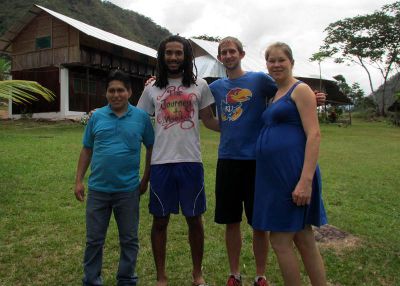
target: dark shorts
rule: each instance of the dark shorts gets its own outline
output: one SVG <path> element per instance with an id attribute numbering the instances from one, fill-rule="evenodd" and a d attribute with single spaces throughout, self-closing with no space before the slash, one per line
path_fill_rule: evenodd
<path id="1" fill-rule="evenodd" d="M 221 224 L 229 224 L 241 222 L 242 218 L 243 208 L 244 208 L 248 223 L 251 225 L 252 220 L 255 184 L 256 160 L 250 160 L 218 159 L 216 175 L 216 197 L 215 222 Z"/>
<path id="2" fill-rule="evenodd" d="M 151 166 L 150 177 L 150 195 L 149 210 L 152 215 L 159 217 L 167 216 L 171 213 L 178 214 L 180 207 L 184 216 L 189 217 L 201 215 L 206 209 L 206 202 L 204 184 L 204 173 L 202 163 L 184 162 L 186 163 L 173 163 L 154 165 Z"/>

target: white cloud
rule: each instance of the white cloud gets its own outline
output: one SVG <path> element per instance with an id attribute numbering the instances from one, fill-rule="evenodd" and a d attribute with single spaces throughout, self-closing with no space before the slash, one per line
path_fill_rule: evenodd
<path id="1" fill-rule="evenodd" d="M 210 1 L 190 0 L 112 0 L 112 2 L 124 8 L 133 10 L 150 18 L 156 23 L 168 29 L 173 33 L 178 33 L 186 37 L 196 36 L 206 34 L 212 36 L 234 36 L 239 38 L 247 48 L 251 49 L 261 56 L 267 45 L 276 41 L 286 42 L 292 47 L 296 62 L 295 73 L 300 74 L 318 74 L 318 64 L 307 61 L 312 54 L 318 50 L 325 36 L 323 30 L 331 23 L 344 18 L 369 13 L 381 8 L 384 4 L 393 3 L 395 0 L 355 0 L 351 1 L 345 0 L 328 1 L 324 0 L 305 0 L 301 1 L 291 0 L 282 1 L 240 0 L 214 0 Z M 366 73 L 360 68 L 356 66 L 348 67 L 327 61 L 322 63 L 323 74 L 328 78 L 338 74 L 343 74 L 350 83 L 357 81 L 368 94 L 370 90 Z M 377 87 L 381 82 L 379 76 L 373 72 L 374 83 Z"/>

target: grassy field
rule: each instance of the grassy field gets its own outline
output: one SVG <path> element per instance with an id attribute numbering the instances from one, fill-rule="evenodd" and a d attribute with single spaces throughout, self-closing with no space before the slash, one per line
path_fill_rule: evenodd
<path id="1" fill-rule="evenodd" d="M 8 286 L 27 285 L 79 285 L 82 274 L 82 260 L 85 238 L 84 205 L 74 199 L 73 187 L 76 164 L 81 146 L 82 126 L 70 123 L 43 123 L 24 121 L 0 121 L 0 285 Z M 339 247 L 332 247 L 321 243 L 321 250 L 326 264 L 328 277 L 331 285 L 400 285 L 400 175 L 400 130 L 382 122 L 367 123 L 356 121 L 352 126 L 345 128 L 334 125 L 323 125 L 320 161 L 323 177 L 323 191 L 330 224 L 350 233 L 357 238 L 356 243 Z M 215 169 L 218 143 L 218 134 L 202 129 L 201 138 L 208 199 L 208 210 L 204 217 L 206 237 L 205 241 L 204 274 L 210 285 L 223 286 L 228 273 L 228 266 L 224 243 L 224 227 L 213 223 Z M 187 229 L 182 216 L 173 216 L 170 223 L 167 259 L 167 267 L 171 286 L 191 285 L 191 263 L 187 239 Z M 150 245 L 150 235 L 151 217 L 147 211 L 148 195 L 144 195 L 141 202 L 140 240 L 141 245 L 137 271 L 140 278 L 140 285 L 154 285 L 155 274 Z M 106 285 L 115 285 L 115 275 L 118 259 L 118 240 L 115 221 L 111 221 L 108 234 L 103 265 L 103 275 Z M 251 232 L 249 226 L 243 225 L 244 243 L 241 264 L 245 285 L 250 285 L 255 269 L 251 246 Z M 267 275 L 274 285 L 283 285 L 275 257 L 271 251 Z"/>

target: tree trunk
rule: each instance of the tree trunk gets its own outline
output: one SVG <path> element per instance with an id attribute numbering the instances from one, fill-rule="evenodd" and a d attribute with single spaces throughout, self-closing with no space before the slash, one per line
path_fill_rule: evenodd
<path id="1" fill-rule="evenodd" d="M 372 79 L 369 71 L 367 67 L 365 66 L 363 60 L 362 62 L 362 58 L 358 57 L 359 60 L 361 65 L 364 69 L 366 72 L 368 76 L 370 86 L 371 90 L 371 93 L 374 93 L 374 87 L 373 89 Z"/>

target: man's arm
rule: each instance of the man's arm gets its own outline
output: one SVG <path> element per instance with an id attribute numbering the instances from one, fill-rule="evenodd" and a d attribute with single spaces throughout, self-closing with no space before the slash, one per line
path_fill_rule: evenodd
<path id="1" fill-rule="evenodd" d="M 150 175 L 150 167 L 152 151 L 153 146 L 148 146 L 150 147 L 146 147 L 146 152 L 145 167 L 143 175 L 140 183 L 140 187 L 139 190 L 141 195 L 145 193 L 147 191 Z"/>
<path id="2" fill-rule="evenodd" d="M 84 201 L 84 197 L 85 195 L 84 190 L 85 190 L 83 182 L 84 177 L 89 165 L 91 161 L 92 153 L 92 149 L 90 148 L 83 147 L 81 151 L 78 163 L 76 175 L 75 188 L 74 192 L 77 200 L 82 201 L 80 202 Z"/>
<path id="3" fill-rule="evenodd" d="M 150 116 L 154 114 L 155 110 L 154 102 L 153 102 L 150 89 L 151 89 L 152 85 L 148 85 L 147 87 L 146 85 L 142 93 L 136 106 L 138 108 L 145 111 L 146 113 L 150 115 Z"/>
<path id="4" fill-rule="evenodd" d="M 314 90 L 314 93 L 316 97 L 317 105 L 317 106 L 321 106 L 325 105 L 326 98 L 326 94 L 318 91 L 319 90 Z"/>
<path id="5" fill-rule="evenodd" d="M 209 106 L 208 106 L 204 108 L 199 111 L 199 115 L 204 124 L 207 128 L 217 132 L 221 131 L 220 130 L 218 119 L 215 118 L 212 111 L 210 104 Z"/>

